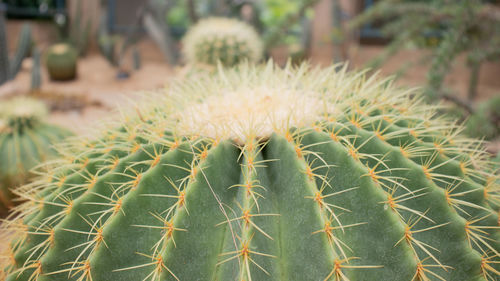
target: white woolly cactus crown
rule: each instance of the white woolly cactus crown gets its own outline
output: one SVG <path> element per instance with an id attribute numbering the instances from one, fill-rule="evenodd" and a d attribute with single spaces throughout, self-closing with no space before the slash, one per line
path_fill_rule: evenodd
<path id="1" fill-rule="evenodd" d="M 11 124 L 9 125 L 24 123 L 22 124 L 26 124 L 32 122 L 37 122 L 45 119 L 48 114 L 48 110 L 46 105 L 42 102 L 36 99 L 27 97 L 18 97 L 8 100 L 0 102 L 0 119 L 5 120 L 2 122 L 4 125 Z M 0 124 L 0 129 L 2 127 Z"/>
<path id="2" fill-rule="evenodd" d="M 331 281 L 498 280 L 500 273 L 500 232 L 499 228 L 500 188 L 488 155 L 481 148 L 481 142 L 460 136 L 461 128 L 435 114 L 438 107 L 424 104 L 413 90 L 398 89 L 387 79 L 347 70 L 347 66 L 334 66 L 324 69 L 312 68 L 307 65 L 278 67 L 271 62 L 263 66 L 244 64 L 232 69 L 220 67 L 216 73 L 197 73 L 171 84 L 167 90 L 151 98 L 150 105 L 138 106 L 117 128 L 107 130 L 97 139 L 84 140 L 67 149 L 60 161 L 47 164 L 48 172 L 35 183 L 21 188 L 17 193 L 28 201 L 17 207 L 3 227 L 15 234 L 10 247 L 0 261 L 0 277 L 3 271 L 7 281 L 60 280 L 98 281 L 121 280 L 176 281 L 210 280 Z"/>
<path id="3" fill-rule="evenodd" d="M 46 106 L 43 102 L 33 98 L 25 97 L 17 97 L 6 101 L 2 101 L 0 108 L 0 116 L 7 117 L 11 116 L 21 118 L 38 118 L 42 119 L 46 117 L 48 113 L 48 110 Z"/>
<path id="4" fill-rule="evenodd" d="M 216 65 L 219 61 L 224 65 L 230 66 L 247 60 L 250 62 L 257 62 L 262 58 L 263 50 L 263 44 L 259 36 L 253 27 L 244 22 L 235 19 L 227 18 L 212 17 L 210 18 L 202 19 L 189 29 L 183 40 L 183 50 L 184 56 L 188 64 L 195 64 Z"/>

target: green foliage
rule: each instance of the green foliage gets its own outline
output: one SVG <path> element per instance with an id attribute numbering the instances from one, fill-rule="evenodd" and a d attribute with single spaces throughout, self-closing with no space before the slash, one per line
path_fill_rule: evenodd
<path id="1" fill-rule="evenodd" d="M 308 44 L 304 44 L 304 38 L 309 39 L 309 25 L 306 24 L 311 17 L 313 12 L 311 8 L 319 0 L 295 0 L 291 1 L 275 0 L 239 1 L 222 1 L 218 0 L 202 1 L 173 1 L 151 0 L 154 11 L 165 11 L 166 15 L 162 16 L 165 20 L 163 33 L 169 33 L 173 39 L 180 38 L 189 27 L 197 22 L 199 18 L 220 17 L 236 18 L 246 22 L 254 27 L 263 39 L 264 43 L 264 50 L 268 51 L 272 48 L 278 45 L 286 45 L 295 50 L 297 54 L 303 54 L 307 52 Z M 170 41 L 166 45 L 173 45 Z M 301 50 L 296 50 L 298 46 Z"/>
<path id="2" fill-rule="evenodd" d="M 465 133 L 472 137 L 482 138 L 490 140 L 500 135 L 500 96 L 495 96 L 479 104 L 477 108 L 473 114 L 469 116 L 466 122 L 466 126 Z"/>
<path id="3" fill-rule="evenodd" d="M 117 44 L 118 40 L 118 37 L 112 35 L 109 31 L 107 25 L 108 19 L 107 13 L 104 12 L 101 17 L 97 33 L 97 42 L 99 50 L 101 53 L 112 66 L 118 66 L 118 59 L 116 53 Z"/>
<path id="4" fill-rule="evenodd" d="M 13 206 L 13 196 L 11 189 L 28 182 L 35 174 L 31 173 L 30 170 L 44 161 L 52 158 L 57 155 L 56 150 L 52 147 L 57 142 L 71 134 L 68 131 L 58 127 L 46 124 L 44 120 L 47 110 L 44 104 L 37 100 L 26 98 L 17 98 L 7 101 L 2 101 L 0 107 L 0 212 L 4 213 L 6 209 Z"/>
<path id="5" fill-rule="evenodd" d="M 377 66 L 402 49 L 407 47 L 431 49 L 431 51 L 419 61 L 415 61 L 411 63 L 430 63 L 426 93 L 430 100 L 435 100 L 445 95 L 447 91 L 443 84 L 446 76 L 451 70 L 458 56 L 465 53 L 467 57 L 467 65 L 470 69 L 471 74 L 469 91 L 468 95 L 470 100 L 474 99 L 477 89 L 477 81 L 480 65 L 486 61 L 497 61 L 500 57 L 500 24 L 499 7 L 486 1 L 476 0 L 460 0 L 454 1 L 440 0 L 418 1 L 385 0 L 377 2 L 374 7 L 367 10 L 351 22 L 351 28 L 360 26 L 366 23 L 384 19 L 386 23 L 382 29 L 383 34 L 392 39 L 384 54 L 374 61 L 373 66 Z"/>
<path id="6" fill-rule="evenodd" d="M 166 17 L 166 21 L 169 26 L 173 29 L 173 34 L 176 35 L 175 29 L 179 30 L 178 31 L 177 33 L 181 34 L 187 30 L 190 24 L 190 22 L 188 12 L 185 3 L 180 1 L 177 1 L 175 6 L 171 7 L 168 11 Z"/>
<path id="7" fill-rule="evenodd" d="M 5 271 L 7 281 L 46 280 L 182 280 L 267 280 L 271 281 L 308 280 L 390 280 L 497 280 L 500 257 L 500 232 L 498 228 L 499 192 L 487 153 L 483 152 L 478 141 L 460 136 L 455 125 L 435 116 L 437 107 L 426 105 L 415 92 L 396 88 L 387 79 L 381 80 L 337 65 L 326 69 L 312 69 L 306 66 L 280 68 L 269 64 L 265 66 L 240 65 L 237 69 L 220 68 L 218 73 L 197 73 L 173 83 L 169 89 L 152 98 L 150 106 L 137 106 L 116 129 L 106 128 L 99 137 L 68 145 L 64 157 L 50 165 L 35 184 L 21 188 L 19 192 L 28 201 L 15 209 L 15 213 L 4 225 L 4 233 L 12 233 L 11 245 L 0 265 Z"/>
<path id="8" fill-rule="evenodd" d="M 265 33 L 277 35 L 272 32 L 275 27 L 283 25 L 289 18 L 298 15 L 304 16 L 307 18 L 312 18 L 313 14 L 312 8 L 308 8 L 302 11 L 303 8 L 313 6 L 307 2 L 314 2 L 312 1 L 298 1 L 276 0 L 266 0 L 264 1 L 260 1 L 259 10 L 259 19 L 264 33 L 263 35 L 266 39 L 271 37 Z M 289 45 L 295 45 L 300 44 L 302 34 L 309 31 L 304 29 L 299 19 L 289 25 L 287 28 L 288 30 L 282 34 L 279 34 L 279 38 L 273 42 L 273 45 L 278 45 L 282 44 Z"/>
<path id="9" fill-rule="evenodd" d="M 60 43 L 51 46 L 47 52 L 46 59 L 46 63 L 47 69 L 49 73 L 50 79 L 56 81 L 63 81 L 72 80 L 76 78 L 77 74 L 77 69 L 78 51 L 68 44 Z"/>

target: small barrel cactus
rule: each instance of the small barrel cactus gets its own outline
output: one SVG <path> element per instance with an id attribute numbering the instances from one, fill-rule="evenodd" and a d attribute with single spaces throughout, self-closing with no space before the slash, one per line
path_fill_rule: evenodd
<path id="1" fill-rule="evenodd" d="M 186 61 L 191 64 L 211 65 L 215 65 L 219 62 L 225 66 L 232 66 L 246 60 L 252 62 L 256 62 L 261 59 L 263 50 L 263 44 L 257 32 L 249 25 L 236 19 L 224 18 L 208 18 L 199 21 L 196 25 L 189 29 L 183 40 L 183 50 Z"/>
<path id="2" fill-rule="evenodd" d="M 76 78 L 77 74 L 77 64 L 78 54 L 77 50 L 70 45 L 63 43 L 52 45 L 49 49 L 46 56 L 46 64 L 49 74 L 51 80 L 59 81 L 63 81 L 72 80 Z"/>
<path id="3" fill-rule="evenodd" d="M 53 157 L 57 154 L 52 145 L 70 134 L 67 130 L 51 125 L 46 124 L 42 121 L 47 113 L 45 105 L 39 101 L 28 98 L 17 98 L 7 101 L 2 101 L 0 105 L 0 210 L 4 213 L 6 208 L 13 206 L 11 189 L 27 182 L 29 178 L 35 176 L 29 171 L 42 162 Z"/>
<path id="4" fill-rule="evenodd" d="M 281 69 L 270 63 L 266 66 L 241 65 L 235 70 L 220 68 L 216 74 L 199 73 L 173 84 L 166 94 L 154 99 L 151 106 L 138 109 L 116 130 L 107 129 L 99 138 L 68 147 L 71 151 L 34 184 L 21 190 L 27 200 L 4 225 L 5 233 L 13 233 L 14 237 L 3 264 L 7 280 L 91 280 L 95 281 L 124 280 L 278 280 L 282 281 L 383 280 L 498 280 L 500 255 L 498 220 L 499 190 L 493 171 L 478 141 L 460 136 L 456 126 L 436 116 L 435 108 L 422 103 L 415 92 L 397 89 L 386 79 L 382 80 L 336 66 L 322 70 L 303 65 Z"/>

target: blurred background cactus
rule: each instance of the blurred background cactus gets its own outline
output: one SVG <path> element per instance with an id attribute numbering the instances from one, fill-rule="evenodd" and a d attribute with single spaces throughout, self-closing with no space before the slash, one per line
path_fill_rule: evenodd
<path id="1" fill-rule="evenodd" d="M 47 52 L 46 57 L 46 64 L 49 75 L 51 80 L 58 81 L 63 81 L 72 80 L 76 78 L 77 74 L 77 66 L 78 54 L 77 50 L 68 44 L 63 43 L 59 43 L 50 47 Z"/>
<path id="2" fill-rule="evenodd" d="M 31 72 L 31 91 L 39 91 L 41 87 L 42 81 L 42 71 L 41 56 L 41 52 L 38 48 L 34 48 L 32 54 L 32 60 L 33 62 Z"/>
<path id="3" fill-rule="evenodd" d="M 70 135 L 69 131 L 46 123 L 45 119 L 48 112 L 46 106 L 40 101 L 30 98 L 13 98 L 15 99 L 0 102 L 0 213 L 5 214 L 7 208 L 11 207 L 15 204 L 11 190 L 22 184 L 26 184 L 35 174 L 31 173 L 31 169 L 45 161 L 52 158 L 57 155 L 57 151 L 53 147 L 56 143 Z"/>
<path id="4" fill-rule="evenodd" d="M 283 44 L 290 47 L 290 53 L 295 55 L 308 53 L 310 45 L 310 19 L 312 15 L 312 7 L 319 0 L 295 0 L 291 1 L 275 0 L 253 1 L 221 1 L 217 0 L 203 1 L 182 1 L 149 0 L 137 9 L 135 27 L 143 27 L 147 34 L 156 44 L 160 49 L 168 63 L 176 64 L 180 56 L 179 45 L 179 39 L 183 37 L 189 28 L 204 18 L 217 17 L 236 18 L 252 26 L 263 39 L 263 50 L 267 56 L 272 48 Z M 125 41 L 134 41 L 141 37 L 140 28 L 134 28 L 127 33 Z"/>
<path id="5" fill-rule="evenodd" d="M 91 32 L 91 27 L 92 23 L 90 19 L 83 19 L 83 7 L 82 9 L 83 2 L 80 0 L 75 0 L 74 3 L 74 11 L 71 12 L 72 17 L 68 17 L 67 13 L 60 12 L 56 13 L 53 17 L 54 22 L 58 28 L 59 32 L 59 42 L 66 43 L 71 45 L 77 50 L 78 56 L 83 57 L 87 54 L 89 48 Z"/>
<path id="6" fill-rule="evenodd" d="M 200 20 L 198 23 L 189 29 L 183 40 L 183 50 L 186 61 L 190 64 L 215 65 L 220 62 L 223 66 L 232 66 L 245 61 L 256 63 L 261 59 L 263 51 L 263 44 L 257 33 L 252 27 L 245 23 L 237 20 L 225 18 L 209 18 Z"/>
<path id="7" fill-rule="evenodd" d="M 2 3 L 0 3 L 0 85 L 6 82 L 6 81 L 14 79 L 18 72 L 20 71 L 22 62 L 30 53 L 31 48 L 32 44 L 31 33 L 31 28 L 29 24 L 24 24 L 20 32 L 17 46 L 16 51 L 13 57 L 9 60 L 8 47 L 9 45 L 7 40 L 8 40 L 6 32 L 5 5 Z"/>
<path id="8" fill-rule="evenodd" d="M 476 101 L 478 90 L 479 77 L 482 66 L 486 63 L 500 60 L 500 9 L 495 1 L 473 0 L 459 0 L 455 1 L 439 0 L 416 1 L 400 0 L 381 0 L 349 23 L 351 28 L 359 28 L 367 24 L 378 23 L 380 36 L 391 41 L 384 52 L 370 62 L 369 66 L 376 68 L 380 67 L 390 58 L 405 49 L 427 49 L 426 55 L 409 59 L 400 65 L 396 75 L 401 75 L 406 71 L 419 64 L 429 65 L 427 76 L 426 95 L 430 102 L 441 100 L 454 104 L 455 108 L 451 108 L 450 114 L 462 120 L 468 119 L 466 132 L 472 136 L 492 139 L 500 135 L 498 119 L 496 112 L 500 112 L 500 105 L 495 97 L 491 100 L 480 103 Z M 445 83 L 447 77 L 456 66 L 456 61 L 462 56 L 466 57 L 465 64 L 469 72 L 467 93 L 465 97 L 460 96 Z M 457 117 L 456 112 L 461 112 Z"/>
<path id="9" fill-rule="evenodd" d="M 470 136 L 487 140 L 491 140 L 500 135 L 500 95 L 498 95 L 485 100 L 478 103 L 472 113 L 467 111 L 460 107 L 452 107 L 447 110 L 447 114 L 454 118 L 459 122 L 464 122 L 465 128 L 464 133 Z"/>
<path id="10" fill-rule="evenodd" d="M 134 70 L 140 70 L 142 66 L 142 63 L 141 54 L 137 47 L 134 47 L 132 51 L 133 67 Z"/>

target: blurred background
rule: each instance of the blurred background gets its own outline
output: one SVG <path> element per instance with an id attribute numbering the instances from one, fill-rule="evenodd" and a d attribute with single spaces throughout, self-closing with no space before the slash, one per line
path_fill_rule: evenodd
<path id="1" fill-rule="evenodd" d="M 422 88 L 429 103 L 443 102 L 446 106 L 443 114 L 466 125 L 465 134 L 489 140 L 488 150 L 495 154 L 500 148 L 500 1 L 490 0 L 204 0 L 0 0 L 0 102 L 15 96 L 31 96 L 44 101 L 50 108 L 50 122 L 69 128 L 82 135 L 92 123 L 110 115 L 114 108 L 130 100 L 140 100 L 143 92 L 165 86 L 169 80 L 182 74 L 184 65 L 181 38 L 192 25 L 202 18 L 217 16 L 238 18 L 251 24 L 263 38 L 266 56 L 283 65 L 289 57 L 294 64 L 305 60 L 321 66 L 348 61 L 351 69 L 380 69 L 383 75 L 394 75 L 398 85 Z"/>

